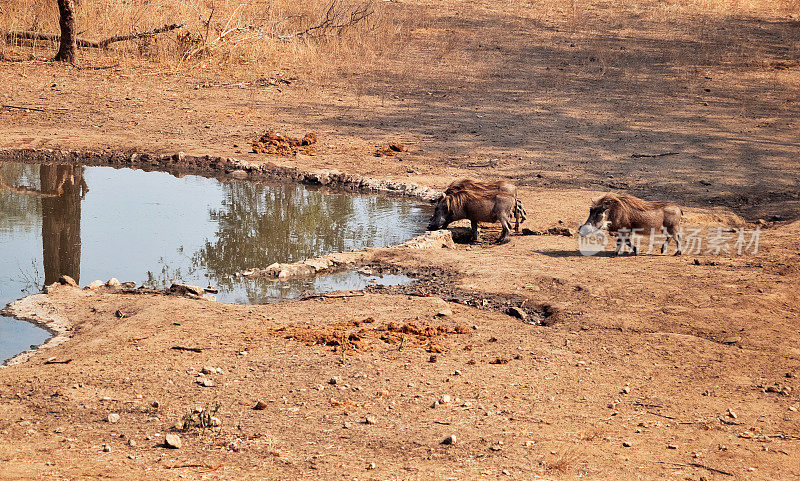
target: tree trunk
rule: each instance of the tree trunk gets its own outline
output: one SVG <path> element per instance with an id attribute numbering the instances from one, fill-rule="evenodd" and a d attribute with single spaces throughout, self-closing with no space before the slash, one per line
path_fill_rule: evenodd
<path id="1" fill-rule="evenodd" d="M 59 50 L 55 58 L 56 61 L 62 61 L 74 63 L 76 55 L 76 40 L 75 31 L 74 8 L 73 0 L 57 0 L 60 17 L 59 21 L 61 33 Z"/>

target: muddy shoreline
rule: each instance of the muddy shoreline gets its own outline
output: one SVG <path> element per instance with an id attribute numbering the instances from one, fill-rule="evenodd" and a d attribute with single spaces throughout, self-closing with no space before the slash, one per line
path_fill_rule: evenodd
<path id="1" fill-rule="evenodd" d="M 118 168 L 134 168 L 146 171 L 157 171 L 166 172 L 178 177 L 191 174 L 215 178 L 219 180 L 278 181 L 291 181 L 313 186 L 321 186 L 341 191 L 361 193 L 376 193 L 414 198 L 423 201 L 432 202 L 440 196 L 440 192 L 425 186 L 409 182 L 401 182 L 345 173 L 332 169 L 305 170 L 295 167 L 281 166 L 271 162 L 252 162 L 229 157 L 188 155 L 181 152 L 170 154 L 158 154 L 143 152 L 99 152 L 72 150 L 44 149 L 28 149 L 0 148 L 0 161 L 9 161 L 27 163 L 62 163 L 92 166 L 108 166 Z"/>

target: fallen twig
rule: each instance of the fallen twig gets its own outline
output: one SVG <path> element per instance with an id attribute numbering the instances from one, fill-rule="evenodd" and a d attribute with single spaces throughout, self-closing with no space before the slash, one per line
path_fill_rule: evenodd
<path id="1" fill-rule="evenodd" d="M 206 464 L 202 464 L 191 463 L 187 464 L 184 464 L 168 466 L 166 465 L 165 464 L 164 469 L 174 469 L 189 468 L 193 467 L 202 468 L 211 468 L 211 466 Z"/>
<path id="2" fill-rule="evenodd" d="M 204 350 L 202 348 L 190 347 L 178 346 L 174 346 L 170 348 L 174 350 L 185 351 L 189 351 L 199 353 L 200 353 Z"/>
<path id="3" fill-rule="evenodd" d="M 44 109 L 32 107 L 20 106 L 4 104 L 1 107 L 6 108 L 24 110 L 30 110 L 34 111 L 45 112 L 46 110 Z"/>
<path id="4" fill-rule="evenodd" d="M 677 155 L 679 152 L 670 151 L 670 152 L 657 153 L 653 154 L 649 154 L 635 153 L 631 155 L 631 157 L 636 158 L 652 158 L 673 155 Z"/>
<path id="5" fill-rule="evenodd" d="M 675 419 L 677 418 L 666 415 L 650 411 L 647 411 L 647 413 L 657 416 L 672 420 L 677 420 Z"/>
<path id="6" fill-rule="evenodd" d="M 690 467 L 696 467 L 704 469 L 721 474 L 729 476 L 734 476 L 734 474 L 720 469 L 705 465 L 701 463 L 696 462 L 684 463 L 657 461 L 659 463 L 664 464 L 668 464 L 677 466 Z"/>

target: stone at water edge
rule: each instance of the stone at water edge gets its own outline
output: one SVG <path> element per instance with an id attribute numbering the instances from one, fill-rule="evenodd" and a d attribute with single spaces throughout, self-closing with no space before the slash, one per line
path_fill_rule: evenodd
<path id="1" fill-rule="evenodd" d="M 111 278 L 106 282 L 106 286 L 112 288 L 119 288 L 121 287 L 121 283 L 119 280 L 115 278 Z"/>
<path id="2" fill-rule="evenodd" d="M 74 287 L 79 287 L 77 283 L 71 276 L 65 275 L 61 275 L 58 280 L 59 283 L 63 285 L 68 285 Z"/>
<path id="3" fill-rule="evenodd" d="M 168 447 L 174 449 L 180 449 L 182 446 L 182 441 L 179 435 L 175 434 L 168 434 L 165 436 L 165 440 L 164 444 Z"/>
<path id="4" fill-rule="evenodd" d="M 92 290 L 97 289 L 105 285 L 105 283 L 100 280 L 95 280 L 86 286 L 86 289 Z"/>

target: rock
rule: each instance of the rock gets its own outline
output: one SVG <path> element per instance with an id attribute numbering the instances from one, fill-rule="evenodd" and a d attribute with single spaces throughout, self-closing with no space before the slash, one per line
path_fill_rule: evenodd
<path id="1" fill-rule="evenodd" d="M 727 416 L 732 417 L 730 418 L 737 419 L 738 417 L 737 415 L 733 410 L 729 409 L 728 408 L 727 415 Z"/>
<path id="2" fill-rule="evenodd" d="M 182 446 L 182 441 L 179 435 L 175 434 L 167 434 L 165 437 L 164 445 L 169 448 L 174 449 L 180 449 Z"/>
<path id="3" fill-rule="evenodd" d="M 451 434 L 443 439 L 440 444 L 448 445 L 452 445 L 456 443 L 457 439 L 455 434 Z"/>
<path id="4" fill-rule="evenodd" d="M 453 311 L 449 308 L 441 308 L 443 309 L 439 309 L 435 315 L 435 317 L 448 317 L 453 315 Z"/>
<path id="5" fill-rule="evenodd" d="M 202 297 L 205 293 L 204 289 L 198 286 L 183 284 L 175 283 L 170 286 L 169 291 L 170 293 L 192 297 Z"/>
<path id="6" fill-rule="evenodd" d="M 526 312 L 520 308 L 511 306 L 506 311 L 506 313 L 511 316 L 519 319 L 524 320 L 528 317 Z"/>
<path id="7" fill-rule="evenodd" d="M 446 404 L 451 402 L 451 396 L 447 394 L 443 394 L 438 400 L 440 404 Z"/>
<path id="8" fill-rule="evenodd" d="M 105 283 L 99 280 L 95 280 L 86 286 L 86 289 L 92 290 L 97 289 L 105 285 Z"/>
<path id="9" fill-rule="evenodd" d="M 120 415 L 115 413 L 112 413 L 108 415 L 107 420 L 110 423 L 115 423 L 119 422 L 120 418 Z"/>
<path id="10" fill-rule="evenodd" d="M 623 447 L 631 447 L 631 443 L 627 441 L 625 441 L 622 443 Z"/>
<path id="11" fill-rule="evenodd" d="M 329 384 L 334 385 L 338 384 L 339 380 L 339 377 L 335 376 L 331 378 L 330 379 L 328 382 Z"/>
<path id="12" fill-rule="evenodd" d="M 216 427 L 221 425 L 222 423 L 221 419 L 215 416 L 213 416 L 210 418 L 210 422 L 211 426 L 215 426 Z"/>
<path id="13" fill-rule="evenodd" d="M 122 288 L 129 289 L 133 289 L 136 287 L 136 283 L 132 281 L 126 281 L 128 282 L 123 282 L 121 285 Z"/>
<path id="14" fill-rule="evenodd" d="M 110 446 L 107 444 L 103 444 L 102 447 L 103 452 L 110 452 L 111 450 Z"/>
<path id="15" fill-rule="evenodd" d="M 268 406 L 266 403 L 260 400 L 259 399 L 253 408 L 255 410 L 265 410 Z"/>
<path id="16" fill-rule="evenodd" d="M 629 394 L 630 392 L 630 387 L 626 386 L 622 389 L 621 393 L 624 394 Z"/>
<path id="17" fill-rule="evenodd" d="M 492 445 L 489 450 L 496 451 L 494 452 L 499 451 L 502 449 L 502 446 L 498 445 Z"/>
<path id="18" fill-rule="evenodd" d="M 110 278 L 106 283 L 106 286 L 110 288 L 119 288 L 121 287 L 121 283 L 118 279 L 114 278 Z"/>
<path id="19" fill-rule="evenodd" d="M 114 315 L 118 318 L 123 318 L 128 316 L 120 310 L 118 310 L 120 309 L 116 310 Z"/>
<path id="20" fill-rule="evenodd" d="M 79 287 L 77 283 L 71 276 L 65 275 L 61 275 L 58 280 L 58 282 L 62 285 L 66 285 L 74 287 Z"/>
<path id="21" fill-rule="evenodd" d="M 204 387 L 214 387 L 215 383 L 210 379 L 206 378 L 202 378 L 197 381 L 197 383 Z"/>
<path id="22" fill-rule="evenodd" d="M 131 439 L 129 439 L 127 443 L 129 447 L 134 447 L 138 444 L 137 443 L 135 440 Z"/>
<path id="23" fill-rule="evenodd" d="M 376 464 L 375 462 L 371 462 L 367 465 L 366 469 L 369 470 L 374 470 L 376 468 Z"/>
<path id="24" fill-rule="evenodd" d="M 213 367 L 208 366 L 204 366 L 201 371 L 204 374 L 215 374 L 217 373 L 217 369 Z"/>
<path id="25" fill-rule="evenodd" d="M 366 416 L 363 424 L 372 425 L 376 424 L 377 421 L 375 417 L 373 416 Z"/>
<path id="26" fill-rule="evenodd" d="M 669 444 L 671 445 L 667 445 L 667 449 L 675 450 L 678 449 L 678 446 L 673 444 Z"/>

